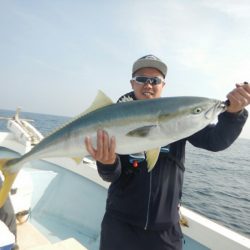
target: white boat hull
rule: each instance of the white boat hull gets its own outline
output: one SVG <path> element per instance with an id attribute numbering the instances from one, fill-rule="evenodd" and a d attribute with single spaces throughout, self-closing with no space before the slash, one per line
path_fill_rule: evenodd
<path id="1" fill-rule="evenodd" d="M 108 183 L 102 181 L 97 172 L 95 164 L 91 163 L 85 163 L 79 166 L 73 160 L 66 158 L 50 158 L 43 161 L 36 161 L 30 166 L 23 169 L 31 176 L 34 190 L 31 205 L 32 216 L 30 221 L 37 229 L 50 236 L 49 240 L 53 242 L 57 242 L 66 238 L 68 233 L 68 239 L 75 232 L 74 238 L 81 242 L 88 250 L 97 250 L 99 245 L 99 240 L 100 226 L 103 214 L 105 210 L 105 202 L 107 193 Z M 184 250 L 195 249 L 201 250 L 205 249 L 222 250 L 220 249 L 235 250 L 241 250 L 250 249 L 250 240 L 192 211 L 181 206 L 181 213 L 188 219 L 189 227 L 182 227 L 185 238 Z M 10 133 L 0 133 L 0 146 L 21 154 L 27 152 L 30 148 L 21 143 L 16 141 L 15 137 Z"/>

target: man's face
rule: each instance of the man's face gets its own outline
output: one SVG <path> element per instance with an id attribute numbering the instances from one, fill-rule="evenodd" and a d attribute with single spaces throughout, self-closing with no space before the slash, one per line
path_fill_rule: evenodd
<path id="1" fill-rule="evenodd" d="M 162 81 L 158 84 L 151 84 L 150 81 L 146 81 L 148 82 L 143 84 L 137 82 L 137 81 L 132 79 L 131 81 L 131 85 L 134 91 L 134 93 L 136 97 L 138 100 L 143 99 L 150 99 L 157 98 L 161 97 L 161 95 L 163 88 L 165 84 L 163 80 L 164 80 L 163 76 L 159 70 L 152 68 L 142 68 L 136 72 L 134 77 L 139 76 L 154 77 L 158 77 L 162 79 Z"/>

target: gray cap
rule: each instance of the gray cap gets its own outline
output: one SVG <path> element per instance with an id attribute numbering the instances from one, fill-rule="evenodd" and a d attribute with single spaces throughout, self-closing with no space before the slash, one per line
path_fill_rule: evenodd
<path id="1" fill-rule="evenodd" d="M 164 76 L 165 77 L 167 73 L 167 65 L 160 60 L 160 59 L 153 55 L 147 55 L 141 58 L 140 58 L 133 64 L 132 73 L 133 74 L 138 70 L 142 68 L 154 68 L 159 70 Z"/>

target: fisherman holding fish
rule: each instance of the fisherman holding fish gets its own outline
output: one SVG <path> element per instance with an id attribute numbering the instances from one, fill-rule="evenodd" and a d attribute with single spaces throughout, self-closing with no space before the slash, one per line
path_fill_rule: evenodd
<path id="1" fill-rule="evenodd" d="M 227 110 L 219 115 L 217 124 L 209 125 L 192 135 L 160 148 L 152 171 L 147 171 L 148 163 L 144 153 L 125 155 L 116 154 L 117 143 L 115 136 L 109 134 L 103 130 L 98 130 L 96 147 L 90 136 L 85 138 L 85 144 L 89 154 L 96 160 L 99 174 L 104 180 L 112 183 L 109 187 L 105 213 L 101 227 L 100 250 L 182 250 L 183 237 L 179 223 L 179 213 L 178 209 L 181 198 L 182 192 L 184 170 L 185 148 L 186 142 L 190 142 L 194 146 L 212 151 L 224 150 L 234 142 L 239 135 L 247 119 L 248 113 L 245 107 L 250 104 L 250 85 L 245 82 L 237 85 L 228 95 Z M 165 79 L 167 72 L 167 65 L 154 55 L 148 55 L 139 59 L 133 64 L 131 84 L 133 91 L 121 97 L 118 102 L 160 98 L 165 85 Z M 128 136 L 141 138 L 151 131 L 152 127 L 147 126 L 135 130 Z"/>
<path id="2" fill-rule="evenodd" d="M 167 71 L 167 65 L 152 54 L 139 59 L 133 64 L 131 84 L 133 91 L 121 97 L 116 105 L 101 90 L 91 106 L 78 116 L 44 138 L 29 151 L 17 158 L 5 159 L 0 159 L 0 170 L 4 176 L 4 181 L 0 191 L 0 204 L 1 212 L 6 213 L 5 205 L 12 185 L 20 169 L 28 162 L 39 159 L 54 157 L 70 157 L 79 164 L 84 156 L 91 155 L 97 162 L 98 172 L 103 179 L 111 183 L 109 188 L 105 214 L 102 225 L 100 250 L 107 250 L 138 250 L 182 249 L 182 235 L 179 223 L 178 207 L 181 199 L 184 169 L 185 147 L 187 141 L 197 147 L 213 151 L 223 150 L 231 145 L 239 135 L 249 113 L 244 109 L 250 102 L 250 87 L 248 83 L 238 84 L 227 96 L 227 102 L 201 97 L 160 97 L 165 84 L 165 78 Z M 217 116 L 218 120 L 217 125 L 209 125 Z M 82 144 L 85 139 L 85 148 Z"/>

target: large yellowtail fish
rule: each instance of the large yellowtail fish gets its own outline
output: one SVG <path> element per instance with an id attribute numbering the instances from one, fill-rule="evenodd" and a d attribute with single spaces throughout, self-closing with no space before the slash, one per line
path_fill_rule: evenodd
<path id="1" fill-rule="evenodd" d="M 158 158 L 160 147 L 189 136 L 203 128 L 215 119 L 217 115 L 225 110 L 225 103 L 217 100 L 199 97 L 174 97 L 122 102 L 115 104 L 100 91 L 91 107 L 79 116 L 43 139 L 40 143 L 33 147 L 29 152 L 18 158 L 12 159 L 0 159 L 0 166 L 5 178 L 3 186 L 0 192 L 0 208 L 5 200 L 18 172 L 22 167 L 24 163 L 37 159 L 53 157 L 71 157 L 79 163 L 88 153 L 84 145 L 84 138 L 89 135 L 96 144 L 96 134 L 99 129 L 105 130 L 111 136 L 115 136 L 116 140 L 116 153 L 121 154 L 131 154 L 145 151 L 149 171 L 152 170 Z"/>

